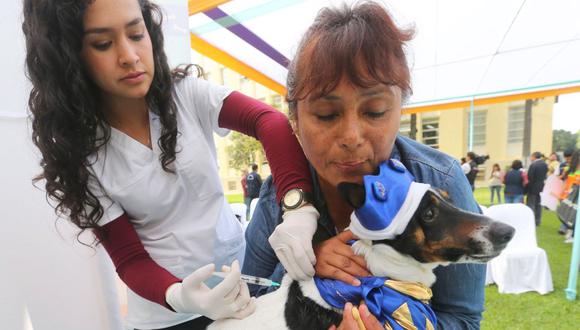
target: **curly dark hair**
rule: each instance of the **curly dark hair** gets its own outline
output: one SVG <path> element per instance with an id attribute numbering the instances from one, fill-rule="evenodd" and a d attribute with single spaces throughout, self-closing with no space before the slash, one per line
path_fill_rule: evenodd
<path id="1" fill-rule="evenodd" d="M 66 217 L 83 231 L 89 228 L 99 229 L 98 222 L 105 211 L 97 198 L 88 188 L 88 182 L 91 177 L 97 181 L 88 169 L 91 165 L 87 157 L 95 154 L 110 140 L 110 129 L 101 110 L 102 102 L 98 88 L 83 67 L 80 55 L 83 37 L 83 14 L 95 0 L 24 0 L 23 10 L 24 21 L 22 26 L 26 41 L 26 59 L 27 75 L 32 84 L 28 105 L 31 113 L 33 141 L 42 153 L 41 165 L 43 172 L 33 179 L 34 184 L 44 178 L 47 197 L 56 202 L 55 212 Z M 176 118 L 177 109 L 172 94 L 172 74 L 163 49 L 162 16 L 160 8 L 146 0 L 137 0 L 140 6 L 144 21 L 152 41 L 155 74 L 146 98 L 149 109 L 158 115 L 163 128 L 157 143 L 162 151 L 160 161 L 165 172 L 173 172 L 169 165 L 176 159 L 176 141 L 178 133 Z"/>

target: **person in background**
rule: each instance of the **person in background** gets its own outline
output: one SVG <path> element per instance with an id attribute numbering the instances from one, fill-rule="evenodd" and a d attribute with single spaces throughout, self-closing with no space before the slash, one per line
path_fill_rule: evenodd
<path id="1" fill-rule="evenodd" d="M 249 203 L 248 204 L 248 215 L 249 213 L 249 209 L 251 201 L 255 198 L 259 198 L 260 191 L 262 184 L 262 180 L 261 176 L 257 173 L 258 167 L 256 164 L 252 164 L 251 169 L 253 170 L 246 176 L 246 180 L 248 199 Z"/>
<path id="2" fill-rule="evenodd" d="M 564 184 L 564 189 L 560 197 L 560 200 L 564 200 L 567 199 L 574 186 L 580 186 L 580 150 L 576 150 L 570 157 L 570 163 L 567 167 L 563 174 Z M 574 236 L 574 231 L 564 226 L 566 236 L 565 243 L 572 243 Z M 572 201 L 573 203 L 577 203 L 577 201 Z"/>
<path id="3" fill-rule="evenodd" d="M 542 153 L 535 151 L 537 152 L 532 153 L 530 157 L 531 163 L 527 172 L 528 178 L 528 184 L 526 188 L 527 193 L 526 204 L 534 211 L 536 227 L 541 224 L 542 210 L 540 193 L 542 192 L 548 169 L 546 162 L 542 159 L 543 157 Z"/>
<path id="4" fill-rule="evenodd" d="M 465 174 L 472 189 L 473 192 L 475 188 L 474 184 L 478 171 L 478 165 L 475 160 L 476 154 L 471 151 L 467 153 L 466 158 L 466 162 L 467 166 L 465 166 L 465 169 L 462 165 L 462 169 Z M 469 170 L 466 172 L 467 168 Z"/>
<path id="5" fill-rule="evenodd" d="M 493 165 L 489 180 L 489 185 L 491 196 L 490 200 L 492 205 L 494 202 L 494 195 L 497 195 L 497 200 L 500 205 L 502 203 L 501 198 L 501 194 L 502 182 L 503 174 L 498 163 L 493 164 Z"/>
<path id="6" fill-rule="evenodd" d="M 560 173 L 560 163 L 558 154 L 556 152 L 552 152 L 546 161 L 547 166 L 548 164 L 548 169 L 547 176 L 554 175 L 558 176 Z"/>
<path id="7" fill-rule="evenodd" d="M 573 153 L 574 153 L 574 149 L 568 148 L 563 153 L 563 158 L 564 160 L 560 163 L 559 170 L 559 177 L 562 181 L 566 182 L 565 181 L 566 174 L 569 169 L 569 167 Z M 566 225 L 562 223 L 559 228 L 557 233 L 561 235 L 565 235 L 567 232 L 567 227 Z"/>
<path id="8" fill-rule="evenodd" d="M 474 212 L 480 212 L 470 187 L 457 161 L 448 155 L 402 136 L 398 135 L 402 106 L 411 93 L 410 76 L 404 49 L 406 42 L 410 40 L 412 32 L 398 28 L 390 14 L 380 4 L 367 1 L 335 8 L 329 7 L 322 9 L 304 36 L 289 67 L 287 82 L 290 121 L 310 163 L 315 194 L 301 196 L 311 201 L 321 214 L 314 239 L 316 258 L 316 275 L 325 278 L 332 278 L 354 285 L 361 285 L 357 277 L 369 275 L 364 259 L 355 255 L 347 242 L 355 237 L 348 229 L 353 208 L 339 195 L 338 186 L 340 182 L 362 182 L 364 176 L 374 173 L 382 162 L 392 158 L 401 161 L 414 176 L 417 182 L 428 183 L 447 192 L 456 207 Z M 437 281 L 432 288 L 433 295 L 431 304 L 438 317 L 437 329 L 478 329 L 482 315 L 484 298 L 485 266 L 474 264 L 459 264 L 435 269 Z M 275 190 L 269 177 L 264 184 L 256 210 L 246 231 L 247 247 L 243 273 L 279 281 L 285 273 L 285 269 L 267 239 L 283 219 L 280 214 L 281 209 L 274 199 Z M 264 294 L 268 289 L 253 287 L 252 294 Z M 301 273 L 298 279 L 309 279 L 308 274 Z M 283 199 L 283 208 L 288 207 Z"/>
<path id="9" fill-rule="evenodd" d="M 274 174 L 279 200 L 290 190 L 298 188 L 312 191 L 307 162 L 284 114 L 271 107 L 225 87 L 214 85 L 190 73 L 191 66 L 171 71 L 164 50 L 161 8 L 147 0 L 23 0 L 23 27 L 26 44 L 26 68 L 32 87 L 28 103 L 31 114 L 33 141 L 42 154 L 42 173 L 35 181 L 43 180 L 48 198 L 54 201 L 55 211 L 82 230 L 92 230 L 111 258 L 119 276 L 129 286 L 127 324 L 136 329 L 201 329 L 213 319 L 234 317 L 242 318 L 253 312 L 255 306 L 240 272 L 245 246 L 242 228 L 226 201 L 218 174 L 214 134 L 226 135 L 230 128 L 254 137 L 262 143 Z M 311 244 L 295 244 L 304 225 L 317 222 L 317 213 L 298 208 L 284 213 L 285 221 L 278 230 L 285 233 L 273 244 L 296 247 L 288 250 L 286 261 L 304 260 L 310 265 L 314 264 L 303 255 L 313 253 Z M 218 266 L 230 266 L 222 282 L 211 275 Z"/>
<path id="10" fill-rule="evenodd" d="M 571 148 L 567 148 L 563 153 L 563 156 L 564 160 L 560 163 L 559 170 L 559 175 L 562 180 L 564 180 L 564 174 L 567 169 L 566 169 L 570 164 L 572 156 L 575 150 Z"/>
<path id="11" fill-rule="evenodd" d="M 240 181 L 243 192 L 243 197 L 244 203 L 247 207 L 246 211 L 246 219 L 250 220 L 249 219 L 249 211 L 251 200 L 248 196 L 247 189 L 247 181 L 248 169 L 243 169 L 242 172 L 241 180 Z"/>
<path id="12" fill-rule="evenodd" d="M 503 183 L 505 184 L 504 193 L 504 199 L 506 203 L 523 203 L 524 195 L 524 190 L 528 182 L 527 174 L 523 169 L 522 162 L 519 160 L 514 160 L 512 163 L 511 168 L 505 175 L 503 179 Z"/>
<path id="13" fill-rule="evenodd" d="M 462 171 L 467 178 L 467 174 L 470 172 L 471 168 L 465 157 L 463 157 L 460 159 L 461 163 L 460 161 Z"/>

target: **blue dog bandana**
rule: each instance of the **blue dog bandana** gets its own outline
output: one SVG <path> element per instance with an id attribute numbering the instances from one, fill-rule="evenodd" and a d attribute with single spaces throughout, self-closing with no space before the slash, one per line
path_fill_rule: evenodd
<path id="1" fill-rule="evenodd" d="M 437 323 L 436 316 L 428 303 L 432 295 L 431 289 L 418 283 L 396 281 L 390 280 L 385 277 L 360 277 L 361 286 L 353 286 L 337 280 L 314 277 L 315 282 L 322 297 L 328 304 L 335 308 L 343 309 L 347 301 L 357 305 L 364 301 L 370 311 L 386 329 L 398 330 L 403 329 L 434 330 Z"/>
<path id="2" fill-rule="evenodd" d="M 393 239 L 404 231 L 430 185 L 415 182 L 414 177 L 401 162 L 395 159 L 391 159 L 387 162 L 381 163 L 378 175 L 368 175 L 363 177 L 366 195 L 366 199 L 364 205 L 356 210 L 351 216 L 351 223 L 349 229 L 357 236 L 362 239 L 378 240 L 387 239 Z"/>

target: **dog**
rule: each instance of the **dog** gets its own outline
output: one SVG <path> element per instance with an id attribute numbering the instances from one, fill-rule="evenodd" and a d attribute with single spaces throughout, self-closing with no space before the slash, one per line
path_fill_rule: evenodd
<path id="1" fill-rule="evenodd" d="M 391 159 L 387 164 L 381 164 L 378 176 L 365 176 L 363 185 L 352 183 L 341 183 L 338 188 L 342 195 L 355 210 L 351 218 L 350 228 L 360 239 L 352 244 L 353 253 L 364 257 L 370 271 L 378 282 L 389 290 L 403 292 L 403 297 L 414 296 L 409 303 L 421 310 L 413 315 L 406 305 L 406 313 L 397 312 L 394 318 L 390 316 L 386 319 L 375 314 L 376 306 L 369 308 L 388 329 L 396 323 L 395 328 L 432 329 L 436 328 L 436 319 L 428 304 L 431 294 L 430 287 L 436 280 L 433 271 L 436 267 L 453 263 L 484 263 L 499 255 L 514 235 L 513 228 L 482 215 L 461 210 L 451 204 L 445 194 L 424 184 L 417 183 L 400 162 Z M 316 278 L 298 282 L 285 275 L 279 289 L 258 298 L 256 312 L 242 320 L 232 319 L 217 320 L 207 329 L 327 329 L 333 324 L 338 325 L 342 319 L 342 308 L 348 299 L 344 297 L 359 289 L 336 281 L 325 284 L 324 280 Z M 333 294 L 337 284 L 351 291 L 334 297 L 328 297 L 328 293 Z M 361 297 L 357 297 L 353 304 L 358 305 Z M 417 313 L 422 318 L 418 325 Z"/>

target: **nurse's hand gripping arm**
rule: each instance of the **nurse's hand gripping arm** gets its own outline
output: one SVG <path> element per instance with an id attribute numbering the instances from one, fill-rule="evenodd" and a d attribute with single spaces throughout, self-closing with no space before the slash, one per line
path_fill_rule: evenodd
<path id="1" fill-rule="evenodd" d="M 238 262 L 234 261 L 227 276 L 215 287 L 211 289 L 206 286 L 203 281 L 210 278 L 215 268 L 214 264 L 210 264 L 200 268 L 188 276 L 180 283 L 173 284 L 167 289 L 166 298 L 168 304 L 177 312 L 183 313 L 200 314 L 204 315 L 214 320 L 225 318 L 235 318 L 242 319 L 254 312 L 255 308 L 255 298 L 250 298 L 248 287 L 246 283 L 239 280 L 241 274 Z"/>
<path id="2" fill-rule="evenodd" d="M 293 134 L 287 119 L 282 113 L 271 107 L 237 92 L 233 92 L 225 99 L 218 119 L 220 127 L 232 129 L 256 138 L 261 142 L 269 162 L 277 192 L 277 198 L 278 204 L 286 192 L 294 188 L 300 188 L 307 192 L 311 192 L 312 188 L 308 163 L 296 138 Z M 312 245 L 312 239 L 316 230 L 319 214 L 314 207 L 307 205 L 298 209 L 285 212 L 283 223 L 278 226 L 269 241 L 280 260 L 291 277 L 295 279 L 305 279 L 314 275 L 314 265 L 316 261 Z"/>

